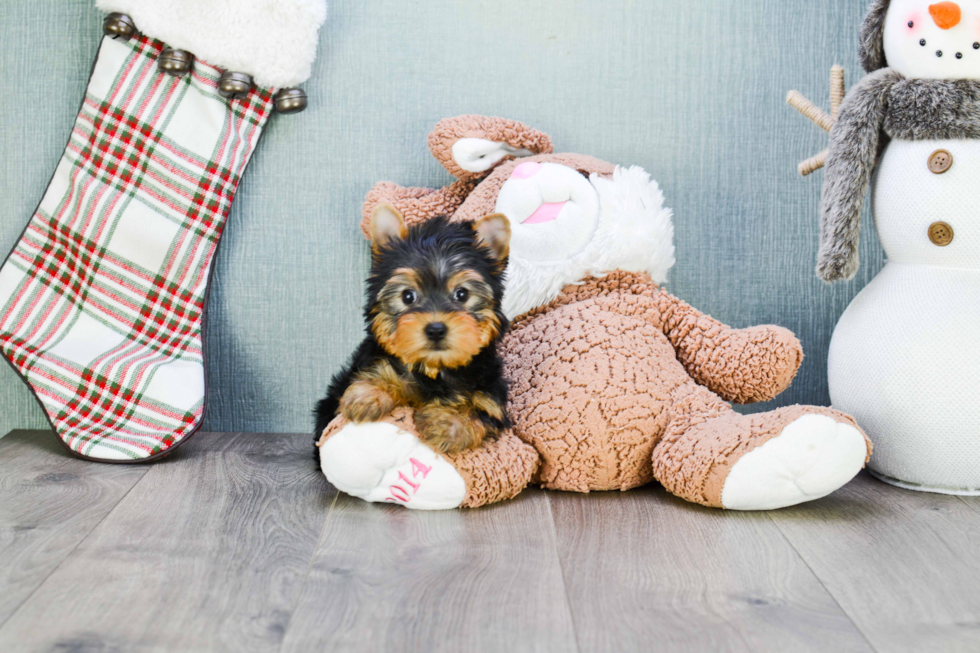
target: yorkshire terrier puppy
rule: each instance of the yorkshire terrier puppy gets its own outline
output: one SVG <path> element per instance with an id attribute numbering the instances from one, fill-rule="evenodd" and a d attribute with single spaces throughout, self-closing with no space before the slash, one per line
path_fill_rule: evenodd
<path id="1" fill-rule="evenodd" d="M 503 277 L 509 251 L 510 227 L 505 215 L 490 215 L 472 223 L 452 223 L 442 217 L 408 229 L 401 215 L 392 206 L 382 204 L 371 219 L 372 265 L 368 281 L 365 315 L 367 335 L 344 370 L 333 378 L 326 397 L 316 407 L 316 440 L 338 413 L 353 423 L 377 421 L 401 406 L 413 407 L 416 428 L 423 441 L 438 452 L 453 453 L 478 446 L 485 439 L 511 426 L 506 411 L 508 389 L 496 345 L 509 325 L 501 309 Z"/>

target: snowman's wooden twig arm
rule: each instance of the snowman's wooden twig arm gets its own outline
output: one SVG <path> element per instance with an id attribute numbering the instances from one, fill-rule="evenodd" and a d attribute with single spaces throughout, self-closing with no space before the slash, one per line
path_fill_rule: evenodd
<path id="1" fill-rule="evenodd" d="M 845 97 L 846 91 L 844 68 L 838 65 L 834 65 L 831 70 L 830 79 L 831 119 L 836 120 L 841 105 Z"/>
<path id="2" fill-rule="evenodd" d="M 807 176 L 825 167 L 827 158 L 829 151 L 825 149 L 821 152 L 813 157 L 804 161 L 799 164 L 798 169 L 802 176 Z"/>
<path id="3" fill-rule="evenodd" d="M 830 146 L 827 158 L 821 208 L 821 243 L 818 258 L 817 273 L 820 278 L 828 282 L 853 278 L 859 266 L 858 245 L 862 209 L 869 182 L 877 161 L 890 88 L 902 78 L 890 69 L 882 69 L 866 76 L 844 99 L 830 133 Z"/>
<path id="4" fill-rule="evenodd" d="M 787 103 L 825 131 L 830 132 L 834 121 L 845 96 L 846 89 L 843 67 L 836 65 L 831 68 L 830 79 L 830 91 L 831 113 L 828 114 L 798 92 L 794 90 L 789 92 L 786 99 Z M 818 154 L 800 163 L 798 169 L 801 175 L 807 176 L 825 166 L 828 151 L 824 150 Z"/>
<path id="5" fill-rule="evenodd" d="M 829 132 L 832 126 L 832 117 L 825 112 L 810 101 L 797 91 L 793 90 L 788 93 L 786 101 L 791 106 L 797 110 L 815 124 L 820 127 L 825 131 Z"/>

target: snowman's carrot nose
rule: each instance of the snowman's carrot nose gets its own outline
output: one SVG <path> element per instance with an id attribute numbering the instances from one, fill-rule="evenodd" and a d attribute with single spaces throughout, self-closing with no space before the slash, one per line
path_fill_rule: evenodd
<path id="1" fill-rule="evenodd" d="M 930 5 L 929 12 L 937 26 L 945 30 L 951 29 L 960 23 L 961 19 L 961 11 L 960 7 L 956 2 L 946 1 Z"/>

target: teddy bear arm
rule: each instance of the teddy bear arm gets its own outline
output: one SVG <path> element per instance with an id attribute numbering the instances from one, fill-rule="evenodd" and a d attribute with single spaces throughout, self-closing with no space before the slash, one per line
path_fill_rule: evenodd
<path id="1" fill-rule="evenodd" d="M 656 298 L 660 311 L 661 327 L 673 346 L 678 359 L 696 382 L 714 392 L 726 400 L 744 404 L 770 400 L 787 388 L 798 371 L 803 355 L 800 341 L 789 331 L 781 327 L 768 325 L 734 329 L 701 312 L 666 292 L 662 291 Z"/>
<path id="2" fill-rule="evenodd" d="M 369 237 L 370 220 L 377 206 L 382 203 L 387 203 L 394 207 L 403 217 L 409 227 L 440 216 L 451 216 L 467 198 L 475 186 L 475 182 L 465 181 L 457 181 L 440 189 L 420 187 L 403 187 L 391 182 L 378 182 L 367 194 L 363 205 L 361 229 L 365 236 Z"/>

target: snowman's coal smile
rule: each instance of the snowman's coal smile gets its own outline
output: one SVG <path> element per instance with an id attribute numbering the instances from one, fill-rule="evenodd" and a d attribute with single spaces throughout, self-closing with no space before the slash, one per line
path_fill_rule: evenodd
<path id="1" fill-rule="evenodd" d="M 957 52 L 955 56 L 957 60 L 958 59 L 962 59 L 964 55 L 962 52 Z M 975 42 L 973 45 L 973 49 L 980 50 L 980 42 Z M 936 56 L 941 58 L 944 54 L 942 50 L 936 50 Z M 925 47 L 927 43 L 926 39 L 920 39 L 920 46 Z M 912 24 L 910 22 L 910 27 Z"/>

